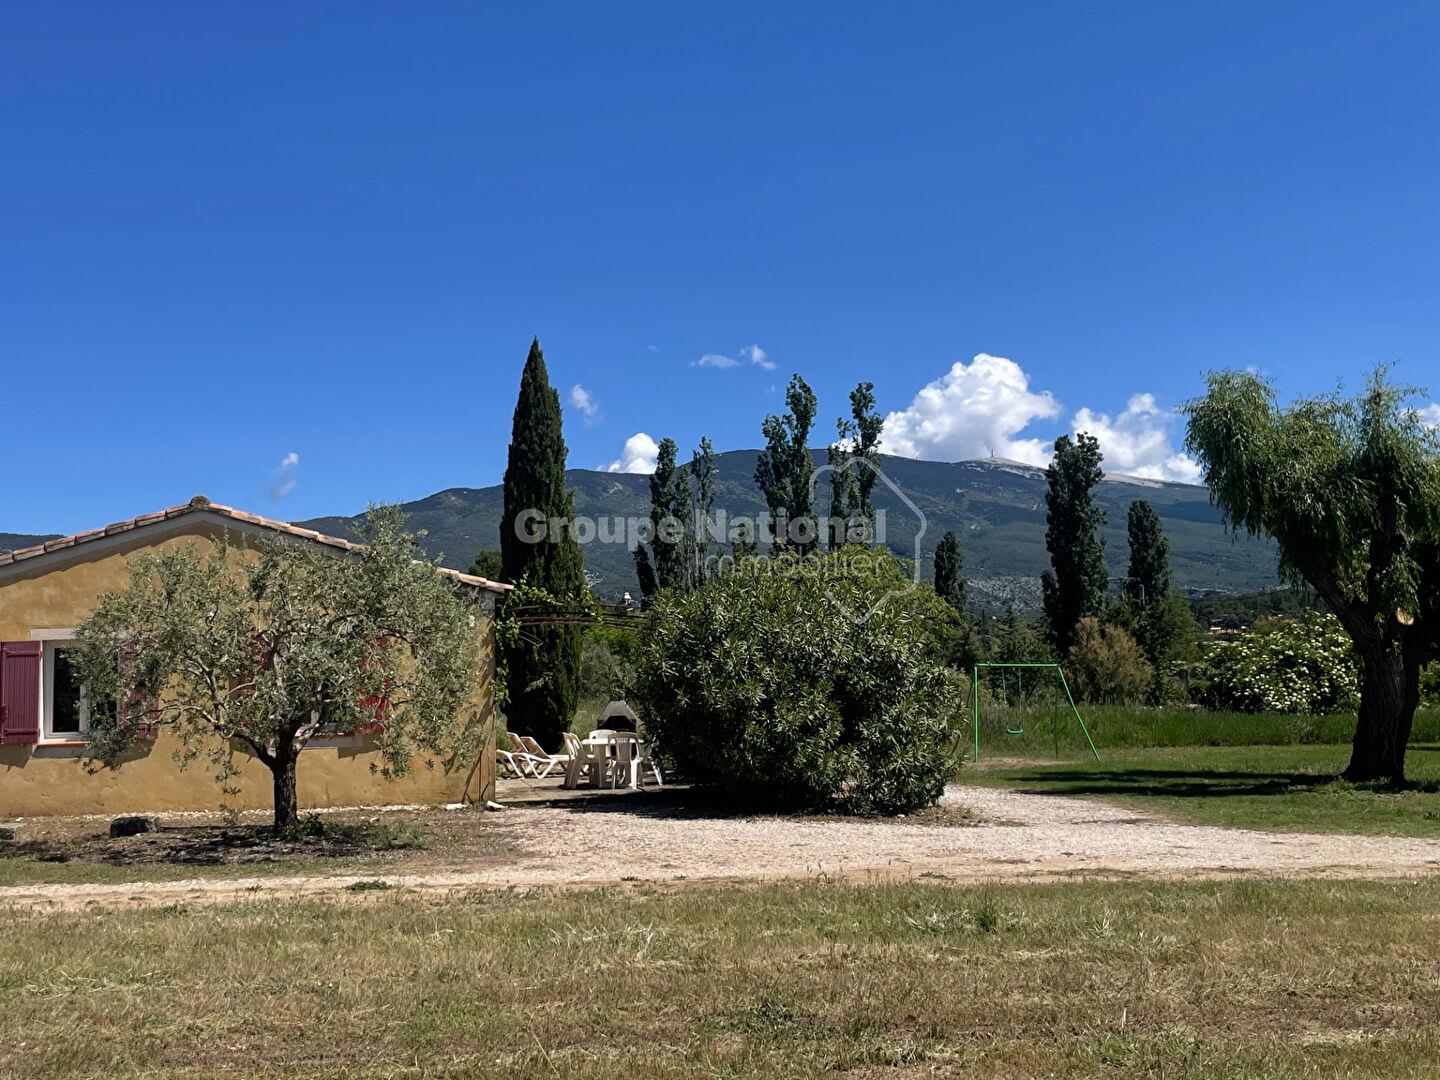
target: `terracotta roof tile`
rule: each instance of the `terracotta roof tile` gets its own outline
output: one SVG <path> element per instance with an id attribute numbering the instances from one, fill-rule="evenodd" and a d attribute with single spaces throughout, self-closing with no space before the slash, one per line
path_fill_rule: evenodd
<path id="1" fill-rule="evenodd" d="M 94 540 L 143 527 L 190 513 L 207 512 L 346 551 L 359 551 L 363 546 L 354 542 L 212 502 L 203 495 L 197 495 L 188 503 L 72 535 L 51 540 L 39 545 L 0 554 L 0 565 L 6 565 L 53 551 L 82 545 Z M 497 592 L 509 591 L 511 586 L 444 567 L 436 567 L 438 571 L 465 584 Z"/>

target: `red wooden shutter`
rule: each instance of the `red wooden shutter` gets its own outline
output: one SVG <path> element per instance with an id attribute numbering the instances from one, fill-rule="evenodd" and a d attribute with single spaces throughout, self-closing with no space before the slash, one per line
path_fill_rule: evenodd
<path id="1" fill-rule="evenodd" d="M 389 692 L 392 682 L 388 677 L 383 680 L 382 690 L 378 693 L 363 699 L 359 702 L 360 708 L 369 712 L 373 716 L 371 720 L 358 723 L 355 729 L 357 733 L 380 734 L 384 731 L 385 714 L 390 707 Z M 381 635 L 377 640 L 377 645 L 382 649 L 388 645 L 388 635 Z M 361 671 L 368 670 L 374 663 L 367 658 L 361 662 Z"/>
<path id="2" fill-rule="evenodd" d="M 133 726 L 135 739 L 155 739 L 158 734 L 158 724 L 161 714 L 160 698 L 158 693 L 148 696 L 137 691 L 131 693 L 122 706 L 117 700 L 117 723 L 122 727 Z M 117 664 L 122 679 L 134 663 L 137 651 L 133 644 L 128 644 L 121 648 Z"/>
<path id="3" fill-rule="evenodd" d="M 43 643 L 36 641 L 0 642 L 0 745 L 32 745 L 38 743 L 40 734 L 40 685 L 43 657 Z"/>

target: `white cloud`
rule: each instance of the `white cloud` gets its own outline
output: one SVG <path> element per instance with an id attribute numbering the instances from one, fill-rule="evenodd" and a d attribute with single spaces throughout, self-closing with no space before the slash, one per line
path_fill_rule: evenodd
<path id="1" fill-rule="evenodd" d="M 1020 437 L 1032 423 L 1060 417 L 1061 405 L 1049 391 L 1032 391 L 1028 374 L 1011 359 L 981 353 L 968 364 L 957 361 L 945 375 L 921 389 L 907 409 L 890 413 L 885 420 L 881 450 L 898 456 L 953 461 L 995 456 L 1038 466 L 1049 464 L 1054 439 Z M 1089 432 L 1099 440 L 1106 472 L 1159 480 L 1199 483 L 1201 468 L 1192 458 L 1174 448 L 1174 432 L 1180 414 L 1160 407 L 1152 393 L 1132 395 L 1124 411 L 1114 417 L 1087 407 L 1075 412 L 1072 430 Z"/>
<path id="2" fill-rule="evenodd" d="M 599 405 L 591 392 L 586 390 L 583 386 L 576 384 L 569 392 L 569 404 L 583 415 L 587 423 L 592 422 L 599 414 Z"/>
<path id="3" fill-rule="evenodd" d="M 272 500 L 280 500 L 291 492 L 298 483 L 298 471 L 299 457 L 297 452 L 288 452 L 275 470 L 270 493 Z"/>
<path id="4" fill-rule="evenodd" d="M 775 362 L 769 359 L 766 350 L 757 344 L 751 344 L 738 349 L 738 357 L 719 353 L 706 353 L 693 362 L 692 366 L 726 369 L 736 367 L 746 363 L 767 370 L 774 370 L 776 366 Z"/>
<path id="5" fill-rule="evenodd" d="M 691 366 L 709 367 L 721 369 L 730 368 L 740 365 L 740 360 L 727 355 L 715 353 L 706 353 L 694 362 Z"/>
<path id="6" fill-rule="evenodd" d="M 1198 484 L 1202 476 L 1199 464 L 1185 453 L 1175 451 L 1172 441 L 1172 430 L 1179 420 L 1179 413 L 1159 408 L 1152 393 L 1140 393 L 1131 397 L 1124 411 L 1114 418 L 1083 407 L 1074 416 L 1073 427 L 1076 432 L 1087 432 L 1096 437 L 1104 457 L 1104 471 L 1144 478 Z"/>
<path id="7" fill-rule="evenodd" d="M 1422 423 L 1433 428 L 1440 428 L 1440 403 L 1431 403 L 1419 410 L 1419 417 Z"/>
<path id="8" fill-rule="evenodd" d="M 654 472 L 659 448 L 654 439 L 644 432 L 638 432 L 626 440 L 620 457 L 611 463 L 600 466 L 601 471 L 615 473 L 649 474 Z"/>
<path id="9" fill-rule="evenodd" d="M 897 456 L 953 461 L 996 456 L 1044 466 L 1051 452 L 1045 440 L 1016 437 L 1033 421 L 1058 417 L 1061 407 L 1049 392 L 1035 393 L 1030 390 L 1028 376 L 1014 360 L 980 353 L 968 364 L 958 360 L 945 375 L 920 389 L 907 409 L 889 413 L 885 420 L 881 450 Z"/>
<path id="10" fill-rule="evenodd" d="M 766 351 L 757 344 L 752 344 L 741 349 L 741 355 L 749 359 L 752 364 L 761 367 L 766 370 L 774 370 L 776 366 L 775 362 L 769 360 Z"/>

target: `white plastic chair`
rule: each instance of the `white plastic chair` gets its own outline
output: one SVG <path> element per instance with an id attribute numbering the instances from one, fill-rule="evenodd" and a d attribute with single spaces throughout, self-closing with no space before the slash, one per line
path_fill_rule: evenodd
<path id="1" fill-rule="evenodd" d="M 570 732 L 564 732 L 563 737 L 568 758 L 563 785 L 567 788 L 577 788 L 582 773 L 587 771 L 594 755 L 591 748 L 582 745 L 577 735 Z"/>
<path id="2" fill-rule="evenodd" d="M 576 762 L 568 776 L 573 776 L 573 780 L 567 780 L 571 787 L 577 786 L 582 773 L 587 776 L 592 787 L 599 788 L 606 785 L 610 772 L 610 762 L 607 745 L 586 745 L 576 738 L 572 753 L 575 757 Z"/>
<path id="3" fill-rule="evenodd" d="M 633 734 L 618 732 L 610 735 L 609 742 L 613 754 L 611 763 L 612 769 L 610 780 L 613 787 L 625 786 L 633 788 L 637 786 L 637 769 L 639 757 L 639 741 Z"/>
<path id="4" fill-rule="evenodd" d="M 643 790 L 646 767 L 652 772 L 657 786 L 663 786 L 663 778 L 659 769 L 647 752 L 644 744 L 636 734 L 620 732 L 612 736 L 610 740 L 615 749 L 613 765 L 613 784 L 618 787 L 622 784 L 636 790 Z"/>
<path id="5" fill-rule="evenodd" d="M 636 787 L 643 789 L 644 777 L 644 770 L 648 767 L 654 775 L 655 782 L 657 787 L 663 787 L 664 783 L 661 771 L 650 755 L 646 742 L 639 742 L 637 746 L 639 754 L 635 764 L 636 772 Z"/>

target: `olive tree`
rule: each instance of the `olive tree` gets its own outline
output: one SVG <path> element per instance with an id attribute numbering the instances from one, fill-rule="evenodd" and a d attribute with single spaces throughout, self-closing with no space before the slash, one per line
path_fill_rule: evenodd
<path id="1" fill-rule="evenodd" d="M 1309 584 L 1338 618 L 1360 658 L 1360 702 L 1347 780 L 1403 781 L 1406 747 L 1419 697 L 1419 673 L 1425 663 L 1440 654 L 1440 444 L 1408 402 L 1414 392 L 1389 383 L 1382 367 L 1356 398 L 1326 395 L 1279 406 L 1273 386 L 1251 373 L 1228 371 L 1210 374 L 1207 395 L 1188 403 L 1187 445 L 1201 462 L 1207 483 L 1230 528 L 1271 536 L 1279 546 L 1281 572 L 1289 581 Z"/>
<path id="2" fill-rule="evenodd" d="M 108 704 L 92 713 L 87 764 L 92 768 L 115 767 L 147 725 L 169 726 L 180 742 L 175 758 L 182 769 L 203 756 L 227 791 L 234 792 L 236 743 L 272 772 L 275 826 L 297 821 L 296 767 L 299 755 L 318 733 L 368 726 L 380 755 L 376 770 L 387 779 L 407 774 L 417 753 L 451 768 L 478 754 L 481 717 L 476 690 L 484 671 L 480 600 L 471 589 L 422 560 L 397 508 L 377 506 L 363 519 L 363 547 L 351 554 L 281 535 L 244 549 L 223 538 L 211 547 L 193 541 L 175 549 L 144 553 L 131 560 L 128 588 L 105 596 L 77 631 L 79 669 L 92 700 Z"/>

